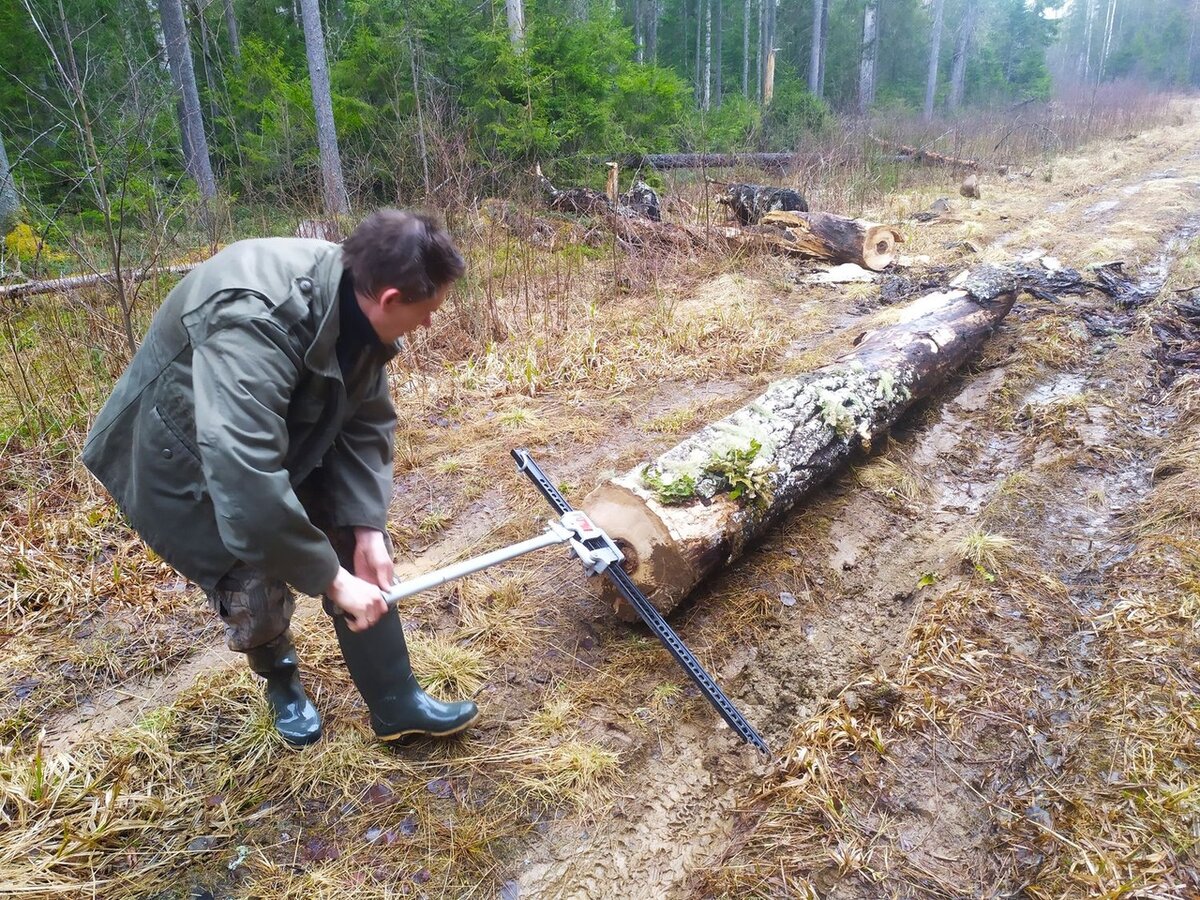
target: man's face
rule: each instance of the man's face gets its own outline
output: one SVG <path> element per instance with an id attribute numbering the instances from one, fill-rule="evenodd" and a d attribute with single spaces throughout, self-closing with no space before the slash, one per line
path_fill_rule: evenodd
<path id="1" fill-rule="evenodd" d="M 427 300 L 416 302 L 406 302 L 400 292 L 394 288 L 384 288 L 373 298 L 360 298 L 360 304 L 377 335 L 384 343 L 392 343 L 400 337 L 413 332 L 422 327 L 430 327 L 432 316 L 441 306 L 449 292 L 450 286 L 446 284 Z"/>

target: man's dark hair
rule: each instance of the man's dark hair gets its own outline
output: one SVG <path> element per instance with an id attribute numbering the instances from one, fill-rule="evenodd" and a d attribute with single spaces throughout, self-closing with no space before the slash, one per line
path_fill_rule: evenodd
<path id="1" fill-rule="evenodd" d="M 436 218 L 422 213 L 393 209 L 382 209 L 368 215 L 343 244 L 343 263 L 353 279 L 357 290 L 370 295 L 388 287 L 397 288 L 408 302 L 424 301 L 435 295 L 440 288 L 460 278 L 465 272 L 465 263 L 450 235 Z"/>

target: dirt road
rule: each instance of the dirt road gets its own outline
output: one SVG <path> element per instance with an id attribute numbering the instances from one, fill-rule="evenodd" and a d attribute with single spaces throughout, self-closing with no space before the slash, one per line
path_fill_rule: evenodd
<path id="1" fill-rule="evenodd" d="M 772 747 L 770 761 L 737 743 L 647 633 L 616 623 L 573 562 L 550 553 L 417 599 L 405 610 L 421 674 L 450 696 L 473 691 L 483 708 L 482 727 L 447 747 L 418 744 L 391 751 L 372 745 L 325 619 L 312 608 L 297 623 L 306 676 L 328 725 L 325 740 L 298 755 L 273 743 L 258 688 L 208 627 L 190 657 L 147 679 L 111 684 L 72 704 L 21 713 L 48 730 L 56 790 L 34 789 L 19 740 L 3 782 L 30 842 L 0 845 L 0 891 L 19 883 L 25 896 L 483 896 L 556 898 L 831 897 L 1121 896 L 1196 897 L 1197 788 L 1196 547 L 1200 474 L 1186 453 L 1200 426 L 1194 396 L 1160 387 L 1152 326 L 1178 291 L 1200 284 L 1200 115 L 1182 116 L 1172 124 L 1062 160 L 1033 178 L 983 178 L 983 200 L 957 198 L 949 174 L 943 189 L 894 196 L 870 218 L 900 221 L 946 194 L 953 210 L 938 223 L 906 225 L 908 254 L 931 257 L 901 278 L 942 280 L 981 261 L 1077 266 L 1122 260 L 1156 299 L 1126 310 L 1098 292 L 1051 301 L 1023 297 L 975 366 L 903 420 L 886 448 L 821 491 L 736 567 L 705 586 L 673 623 Z M 401 384 L 396 531 L 410 572 L 533 534 L 542 502 L 508 466 L 506 448 L 525 444 L 571 499 L 752 397 L 766 383 L 841 350 L 902 282 L 849 289 L 805 284 L 794 262 L 748 260 L 716 263 L 708 276 L 629 293 L 560 337 L 587 377 L 546 368 L 554 348 L 530 343 L 523 361 L 492 357 Z"/>

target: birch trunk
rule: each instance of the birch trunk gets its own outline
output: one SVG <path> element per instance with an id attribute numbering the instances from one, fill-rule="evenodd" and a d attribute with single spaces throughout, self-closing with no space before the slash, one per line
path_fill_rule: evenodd
<path id="1" fill-rule="evenodd" d="M 712 75 L 712 0 L 702 0 L 704 7 L 704 35 L 702 91 L 702 109 L 706 111 L 710 109 L 711 101 Z"/>
<path id="2" fill-rule="evenodd" d="M 523 5 L 523 0 L 505 0 L 506 14 L 511 46 L 520 53 L 523 48 L 525 33 L 525 21 Z"/>
<path id="3" fill-rule="evenodd" d="M 326 213 L 332 215 L 343 215 L 349 213 L 349 203 L 344 181 L 332 105 L 328 66 L 318 0 L 300 0 L 303 26 L 316 124 L 322 174 L 324 202 Z"/>
<path id="4" fill-rule="evenodd" d="M 929 395 L 975 353 L 1013 305 L 1015 286 L 1002 280 L 980 279 L 979 286 L 926 296 L 901 309 L 899 323 L 869 334 L 837 361 L 806 374 L 773 383 L 759 398 L 719 422 L 713 423 L 652 462 L 596 487 L 583 502 L 583 507 L 626 553 L 625 569 L 661 612 L 668 613 L 706 577 L 742 556 L 749 544 L 779 522 L 795 505 L 885 433 L 915 401 Z M 762 491 L 757 499 L 732 499 L 728 483 L 712 473 L 712 460 L 753 451 L 752 440 L 759 446 L 747 470 Z M 668 505 L 646 477 L 647 468 L 659 483 L 677 486 L 676 503 Z M 631 618 L 618 595 L 605 589 L 622 618 Z M 694 499 L 688 499 L 686 477 L 692 480 Z"/>
<path id="5" fill-rule="evenodd" d="M 934 0 L 934 14 L 924 111 L 924 120 L 928 122 L 932 119 L 933 115 L 937 84 L 940 55 L 940 48 L 944 19 L 944 0 Z"/>
<path id="6" fill-rule="evenodd" d="M 874 103 L 876 88 L 876 58 L 879 0 L 868 0 L 864 14 L 864 21 L 860 68 L 859 93 L 859 114 L 866 114 Z"/>

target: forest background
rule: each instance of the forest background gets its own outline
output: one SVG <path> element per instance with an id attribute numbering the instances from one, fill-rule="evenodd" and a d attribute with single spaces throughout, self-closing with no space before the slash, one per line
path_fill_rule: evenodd
<path id="1" fill-rule="evenodd" d="M 528 183 L 534 161 L 564 181 L 602 179 L 598 158 L 631 152 L 789 150 L 836 128 L 839 114 L 931 119 L 1090 94 L 1117 81 L 1175 88 L 1200 85 L 1200 0 L 752 0 L 492 0 L 289 0 L 0 0 L 0 233 L 6 233 L 3 267 L 26 277 L 82 268 L 119 267 L 122 245 L 136 235 L 157 247 L 198 222 L 208 226 L 212 242 L 284 224 L 287 215 L 339 214 L 383 204 L 454 207 Z"/>

